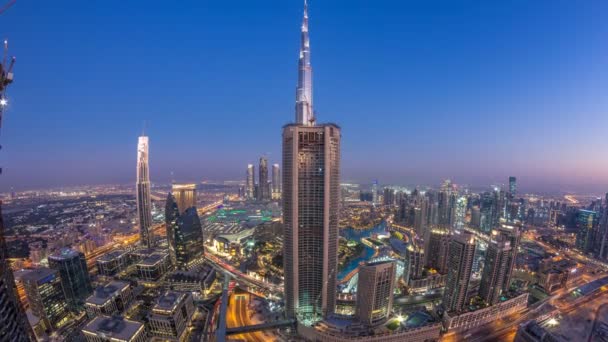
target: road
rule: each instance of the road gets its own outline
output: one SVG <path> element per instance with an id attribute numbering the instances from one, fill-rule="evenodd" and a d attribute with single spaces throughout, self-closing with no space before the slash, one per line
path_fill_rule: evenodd
<path id="1" fill-rule="evenodd" d="M 248 293 L 233 293 L 229 300 L 229 309 L 227 312 L 227 324 L 228 328 L 233 328 L 258 324 L 262 322 L 254 322 L 249 318 L 252 313 L 248 308 L 248 304 L 251 299 L 251 295 Z M 266 332 L 258 331 L 249 333 L 229 336 L 232 339 L 243 340 L 249 342 L 264 342 L 277 341 L 276 337 Z"/>
<path id="2" fill-rule="evenodd" d="M 248 284 L 266 291 L 270 291 L 272 293 L 283 293 L 283 287 L 278 285 L 266 282 L 263 281 L 250 276 L 238 270 L 227 262 L 216 256 L 206 251 L 205 254 L 206 259 L 214 266 L 218 267 L 224 271 L 229 272 L 238 282 Z"/>

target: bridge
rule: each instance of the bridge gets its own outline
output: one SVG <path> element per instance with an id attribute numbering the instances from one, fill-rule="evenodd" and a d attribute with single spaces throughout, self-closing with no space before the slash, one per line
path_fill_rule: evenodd
<path id="1" fill-rule="evenodd" d="M 282 327 L 293 326 L 296 324 L 296 320 L 292 319 L 282 320 L 273 322 L 269 322 L 260 324 L 245 326 L 238 327 L 234 328 L 227 328 L 225 334 L 230 335 L 253 332 L 258 331 L 266 330 L 270 330 Z"/>

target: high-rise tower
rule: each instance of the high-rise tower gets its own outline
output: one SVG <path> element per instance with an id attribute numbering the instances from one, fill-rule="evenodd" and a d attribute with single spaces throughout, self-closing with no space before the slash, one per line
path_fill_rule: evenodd
<path id="1" fill-rule="evenodd" d="M 254 169 L 254 165 L 252 164 L 248 164 L 246 175 L 245 197 L 248 199 L 254 199 L 255 195 L 255 186 Z"/>
<path id="2" fill-rule="evenodd" d="M 499 235 L 498 230 L 493 230 L 488 248 L 486 252 L 485 261 L 479 291 L 479 296 L 486 301 L 487 304 L 497 304 L 504 289 L 504 285 L 509 274 L 511 246 L 505 235 Z"/>
<path id="3" fill-rule="evenodd" d="M 68 305 L 73 309 L 79 307 L 93 291 L 84 253 L 68 248 L 63 248 L 58 252 L 48 257 L 49 267 L 59 272 L 62 285 Z"/>
<path id="4" fill-rule="evenodd" d="M 149 140 L 147 136 L 140 136 L 138 141 L 137 158 L 137 178 L 136 182 L 137 194 L 136 193 L 138 215 L 140 230 L 140 241 L 143 246 L 150 248 L 152 244 L 152 238 L 150 234 L 150 228 L 152 224 L 151 203 L 151 193 L 149 171 Z"/>
<path id="5" fill-rule="evenodd" d="M 258 193 L 258 200 L 270 200 L 271 196 L 270 195 L 270 186 L 268 178 L 268 161 L 266 157 L 260 157 L 259 164 L 259 171 L 258 176 L 259 174 Z"/>
<path id="6" fill-rule="evenodd" d="M 476 244 L 474 235 L 466 231 L 462 232 L 457 232 L 452 236 L 449 247 L 448 266 L 448 274 L 443 299 L 443 304 L 447 312 L 459 312 L 463 310 L 467 304 L 468 299 L 467 292 L 471 278 Z"/>
<path id="7" fill-rule="evenodd" d="M 0 309 L 0 341 L 20 342 L 25 341 L 35 340 L 35 338 L 23 309 L 17 298 L 13 274 L 8 263 L 8 255 L 6 242 L 4 236 L 4 227 L 1 212 L 1 206 L 2 202 L 0 200 Z M 3 116 L 5 107 L 8 103 L 5 96 L 6 89 L 13 80 L 13 76 L 12 69 L 16 58 L 12 57 L 8 66 L 2 62 L 0 64 L 0 124 Z M 8 41 L 4 41 L 5 49 Z"/>
<path id="8" fill-rule="evenodd" d="M 204 240 L 202 226 L 197 211 L 194 200 L 196 196 L 193 185 L 189 186 L 184 185 L 178 186 L 177 191 L 174 184 L 173 193 L 168 193 L 165 209 L 165 221 L 169 251 L 169 254 L 172 262 L 179 270 L 187 270 L 192 266 L 201 262 L 204 256 Z"/>
<path id="9" fill-rule="evenodd" d="M 317 125 L 312 115 L 312 86 L 308 31 L 308 19 L 307 6 L 305 2 L 304 21 L 302 28 L 302 44 L 300 54 L 298 88 L 296 102 L 296 123 L 283 126 L 283 183 L 284 257 L 286 314 L 291 318 L 297 318 L 301 324 L 309 325 L 335 312 L 338 235 L 338 217 L 340 173 L 340 145 L 341 137 L 340 128 L 334 124 Z"/>
<path id="10" fill-rule="evenodd" d="M 281 190 L 282 192 L 281 185 L 280 168 L 279 164 L 274 164 L 272 170 L 272 198 L 275 199 L 280 199 L 281 195 Z"/>

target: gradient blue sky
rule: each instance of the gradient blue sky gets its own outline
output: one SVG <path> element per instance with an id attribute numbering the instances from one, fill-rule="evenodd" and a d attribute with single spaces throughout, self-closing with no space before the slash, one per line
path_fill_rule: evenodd
<path id="1" fill-rule="evenodd" d="M 343 180 L 367 182 L 378 177 L 381 183 L 437 184 L 444 178 L 475 185 L 484 185 L 517 175 L 522 188 L 608 192 L 608 31 L 608 1 L 539 0 L 493 1 L 311 0 L 311 35 L 316 107 L 320 121 L 334 121 L 343 127 Z M 174 170 L 176 180 L 241 179 L 247 164 L 267 152 L 272 162 L 279 162 L 281 126 L 293 119 L 297 61 L 302 4 L 299 0 L 135 1 L 33 1 L 21 0 L 0 18 L 0 36 L 10 38 L 11 53 L 17 56 L 16 81 L 9 91 L 11 106 L 4 120 L 0 161 L 5 171 L 0 180 L 1 190 L 90 183 L 126 183 L 134 181 L 137 137 L 146 121 L 151 142 L 151 180 L 165 182 Z"/>

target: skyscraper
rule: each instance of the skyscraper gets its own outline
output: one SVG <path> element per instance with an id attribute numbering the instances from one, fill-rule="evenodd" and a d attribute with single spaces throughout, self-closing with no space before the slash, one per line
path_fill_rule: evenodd
<path id="1" fill-rule="evenodd" d="M 280 168 L 279 164 L 274 164 L 272 170 L 272 198 L 275 199 L 279 199 L 281 196 L 281 190 L 282 192 L 281 185 Z"/>
<path id="2" fill-rule="evenodd" d="M 509 179 L 509 195 L 510 199 L 514 200 L 516 196 L 517 192 L 517 178 L 513 176 L 510 176 Z"/>
<path id="3" fill-rule="evenodd" d="M 178 269 L 185 270 L 194 264 L 202 260 L 204 253 L 204 240 L 202 228 L 196 207 L 192 205 L 180 213 L 179 207 L 174 195 L 169 193 L 166 203 L 165 214 L 165 219 L 170 258 L 172 262 Z"/>
<path id="4" fill-rule="evenodd" d="M 498 302 L 503 291 L 505 282 L 509 274 L 511 245 L 505 236 L 499 234 L 495 229 L 492 233 L 489 245 L 486 251 L 484 266 L 479 291 L 479 296 L 487 303 L 492 305 Z"/>
<path id="5" fill-rule="evenodd" d="M 372 184 L 372 202 L 375 206 L 375 204 L 379 204 L 378 195 L 378 181 L 379 180 L 375 179 Z"/>
<path id="6" fill-rule="evenodd" d="M 152 237 L 150 231 L 149 231 L 152 224 L 151 205 L 151 193 L 149 171 L 149 140 L 147 136 L 140 136 L 138 141 L 137 158 L 136 186 L 137 190 L 136 196 L 140 233 L 140 240 L 142 245 L 148 248 L 150 248 L 152 244 Z"/>
<path id="7" fill-rule="evenodd" d="M 312 324 L 335 311 L 338 237 L 338 215 L 340 188 L 340 128 L 334 124 L 316 125 L 312 112 L 312 79 L 310 61 L 310 49 L 308 33 L 308 11 L 305 3 L 299 66 L 299 76 L 296 100 L 296 123 L 283 126 L 283 213 L 285 231 L 284 238 L 285 301 L 287 317 L 296 318 L 303 324 Z"/>
<path id="8" fill-rule="evenodd" d="M 254 199 L 255 195 L 255 174 L 254 165 L 249 163 L 247 168 L 246 175 L 246 181 L 245 190 L 246 198 L 249 199 Z"/>
<path id="9" fill-rule="evenodd" d="M 39 268 L 33 270 L 22 278 L 28 301 L 35 316 L 42 320 L 47 332 L 54 331 L 62 325 L 66 323 L 69 313 L 67 309 L 67 305 L 59 274 L 56 270 L 45 268 Z"/>
<path id="10" fill-rule="evenodd" d="M 593 211 L 580 209 L 577 213 L 576 220 L 577 229 L 576 240 L 576 246 L 581 252 L 586 253 L 590 252 L 593 246 L 594 231 L 597 224 L 598 220 L 597 212 Z"/>
<path id="11" fill-rule="evenodd" d="M 196 184 L 172 184 L 172 192 L 178 207 L 180 215 L 187 210 L 186 209 L 193 207 L 196 207 L 196 201 L 197 197 L 196 192 Z"/>
<path id="12" fill-rule="evenodd" d="M 475 251 L 475 236 L 467 231 L 456 233 L 451 237 L 449 248 L 448 265 L 448 274 L 443 299 L 443 304 L 446 311 L 451 312 L 459 312 L 463 310 L 467 304 L 468 299 L 467 292 L 472 272 L 473 262 Z"/>
<path id="13" fill-rule="evenodd" d="M 377 261 L 368 263 L 360 267 L 357 288 L 357 300 L 355 316 L 359 322 L 371 326 L 375 326 L 384 323 L 390 314 L 392 309 L 394 288 L 396 271 L 396 266 L 394 261 Z"/>
<path id="14" fill-rule="evenodd" d="M 258 195 L 258 200 L 270 200 L 271 196 L 270 195 L 270 187 L 268 175 L 268 161 L 266 157 L 262 156 L 259 161 L 259 171 L 258 173 L 259 177 L 258 188 L 259 186 Z"/>
<path id="15" fill-rule="evenodd" d="M 23 341 L 35 340 L 33 332 L 28 323 L 25 313 L 18 300 L 15 289 L 15 284 L 12 271 L 9 266 L 7 259 L 8 255 L 6 242 L 4 236 L 4 228 L 1 210 L 2 203 L 0 200 L 0 309 L 0 341 L 22 342 Z M 12 66 L 16 58 L 12 57 L 8 66 L 4 62 L 0 63 L 0 125 L 3 115 L 6 102 L 4 97 L 6 89 L 13 80 Z"/>
<path id="16" fill-rule="evenodd" d="M 403 278 L 405 283 L 408 285 L 411 279 L 419 279 L 422 275 L 425 258 L 424 251 L 420 248 L 414 243 L 408 245 L 406 250 L 404 262 L 404 267 Z"/>
<path id="17" fill-rule="evenodd" d="M 59 252 L 48 257 L 49 267 L 59 272 L 68 305 L 73 309 L 81 305 L 93 291 L 88 271 L 85 257 L 83 253 L 67 248 L 63 248 Z"/>
<path id="18" fill-rule="evenodd" d="M 509 252 L 507 257 L 508 259 L 507 263 L 508 263 L 506 274 L 504 278 L 503 292 L 508 291 L 510 287 L 513 271 L 515 267 L 517 259 L 518 251 L 521 239 L 521 233 L 519 227 L 510 225 L 503 224 L 498 230 L 499 235 L 503 237 L 504 240 L 509 242 L 511 248 Z"/>
<path id="19" fill-rule="evenodd" d="M 428 230 L 424 240 L 425 242 L 425 265 L 436 270 L 441 274 L 446 274 L 448 270 L 448 263 L 449 243 L 450 237 L 448 229 L 436 228 L 434 229 Z"/>

